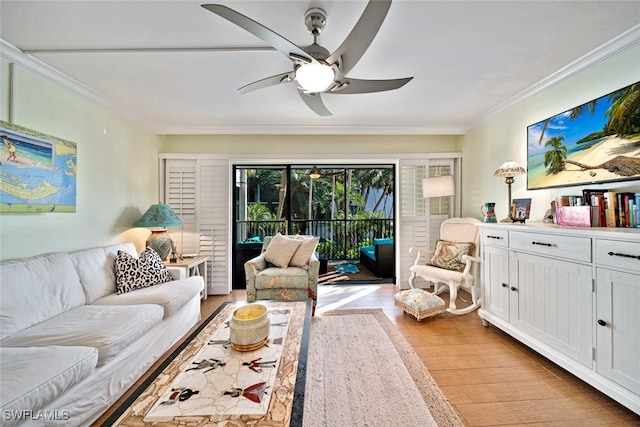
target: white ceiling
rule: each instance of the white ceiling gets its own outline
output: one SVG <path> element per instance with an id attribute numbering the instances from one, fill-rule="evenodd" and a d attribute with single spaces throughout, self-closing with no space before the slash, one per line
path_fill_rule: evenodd
<path id="1" fill-rule="evenodd" d="M 236 89 L 248 83 L 292 69 L 292 61 L 251 34 L 200 7 L 203 1 L 0 1 L 0 37 L 5 42 L 85 86 L 95 91 L 94 95 L 124 117 L 157 133 L 253 133 L 460 134 L 509 105 L 585 68 L 608 55 L 640 42 L 640 1 L 435 1 L 395 0 L 375 40 L 348 76 L 363 79 L 389 79 L 413 76 L 413 80 L 401 89 L 381 93 L 350 95 L 322 95 L 332 117 L 320 117 L 307 108 L 300 99 L 293 84 L 280 85 L 242 95 Z M 218 1 L 272 29 L 301 47 L 313 42 L 304 24 L 304 12 L 311 6 L 323 7 L 329 18 L 318 42 L 332 52 L 341 44 L 366 6 L 366 0 Z M 3 57 L 12 47 L 3 44 Z M 98 52 L 94 49 L 112 49 L 108 52 Z"/>

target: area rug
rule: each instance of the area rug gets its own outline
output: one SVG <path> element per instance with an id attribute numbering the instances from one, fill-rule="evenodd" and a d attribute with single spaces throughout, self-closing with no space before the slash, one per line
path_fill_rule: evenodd
<path id="1" fill-rule="evenodd" d="M 334 264 L 334 270 L 340 273 L 345 274 L 356 274 L 360 272 L 360 271 L 356 263 L 355 263 L 345 261 Z"/>
<path id="2" fill-rule="evenodd" d="M 463 424 L 411 347 L 381 309 L 363 309 L 359 310 L 342 310 L 324 313 L 312 319 L 308 357 L 303 420 L 303 427 L 333 427 L 356 426 L 380 427 L 395 426 L 436 426 L 457 427 Z"/>

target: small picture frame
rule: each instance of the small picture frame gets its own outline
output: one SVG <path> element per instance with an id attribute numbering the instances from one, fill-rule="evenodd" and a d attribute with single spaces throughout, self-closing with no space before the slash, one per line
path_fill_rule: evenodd
<path id="1" fill-rule="evenodd" d="M 531 198 L 524 198 L 520 199 L 513 199 L 512 201 L 510 213 L 510 218 L 514 223 L 519 222 L 524 223 L 526 219 L 529 219 L 531 206 Z"/>

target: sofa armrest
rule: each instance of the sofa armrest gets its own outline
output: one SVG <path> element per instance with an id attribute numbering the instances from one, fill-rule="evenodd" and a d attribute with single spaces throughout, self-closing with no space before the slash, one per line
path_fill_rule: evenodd
<path id="1" fill-rule="evenodd" d="M 263 270 L 267 268 L 267 262 L 264 257 L 264 253 L 258 256 L 251 259 L 244 264 L 245 278 L 247 297 L 247 301 L 251 302 L 256 300 L 256 296 L 255 279 L 258 272 Z"/>
<path id="2" fill-rule="evenodd" d="M 185 279 L 186 277 L 186 269 L 181 267 L 167 266 L 166 268 L 174 280 L 178 280 Z"/>
<path id="3" fill-rule="evenodd" d="M 392 277 L 394 273 L 394 245 L 390 244 L 379 244 L 375 246 L 377 275 L 381 277 Z"/>

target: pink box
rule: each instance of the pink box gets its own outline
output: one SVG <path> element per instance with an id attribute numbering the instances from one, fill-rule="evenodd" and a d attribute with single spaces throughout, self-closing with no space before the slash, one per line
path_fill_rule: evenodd
<path id="1" fill-rule="evenodd" d="M 591 206 L 559 206 L 557 209 L 557 224 L 565 226 L 587 227 L 591 227 Z"/>

